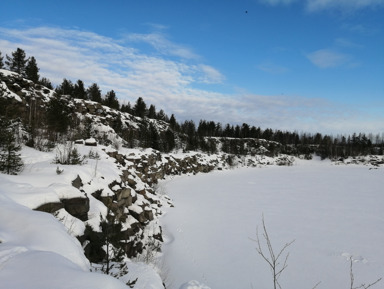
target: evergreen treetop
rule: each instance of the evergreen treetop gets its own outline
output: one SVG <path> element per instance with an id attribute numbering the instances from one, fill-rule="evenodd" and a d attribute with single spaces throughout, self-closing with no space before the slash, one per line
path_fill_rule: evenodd
<path id="1" fill-rule="evenodd" d="M 103 104 L 113 109 L 119 110 L 120 107 L 119 102 L 114 91 L 115 90 L 108 91 L 105 97 L 105 99 L 103 103 Z"/>
<path id="2" fill-rule="evenodd" d="M 145 117 L 147 112 L 147 108 L 146 104 L 141 96 L 137 100 L 135 105 L 133 109 L 135 115 L 139 117 L 143 118 Z"/>
<path id="3" fill-rule="evenodd" d="M 88 87 L 87 91 L 87 95 L 89 100 L 101 103 L 102 102 L 101 91 L 99 87 L 96 83 L 93 83 L 92 85 Z"/>
<path id="4" fill-rule="evenodd" d="M 74 86 L 71 80 L 64 78 L 62 84 L 60 85 L 56 88 L 56 92 L 61 95 L 68 95 L 72 97 L 73 95 L 74 90 Z"/>
<path id="5" fill-rule="evenodd" d="M 25 71 L 25 75 L 27 79 L 31 80 L 36 83 L 38 83 L 40 77 L 38 73 L 39 71 L 39 69 L 37 65 L 36 59 L 32 56 L 29 60 L 27 65 L 26 66 Z"/>
<path id="6" fill-rule="evenodd" d="M 12 57 L 6 55 L 6 59 L 5 63 L 11 71 L 15 72 L 23 76 L 25 76 L 26 65 L 28 61 L 24 50 L 20 48 L 16 48 L 18 49 L 12 53 Z"/>
<path id="7" fill-rule="evenodd" d="M 48 88 L 49 89 L 53 89 L 53 86 L 50 80 L 44 77 L 38 82 L 42 85 Z"/>
<path id="8" fill-rule="evenodd" d="M 87 99 L 87 93 L 85 89 L 83 81 L 79 79 L 74 86 L 73 91 L 73 96 L 76 98 L 83 99 Z"/>

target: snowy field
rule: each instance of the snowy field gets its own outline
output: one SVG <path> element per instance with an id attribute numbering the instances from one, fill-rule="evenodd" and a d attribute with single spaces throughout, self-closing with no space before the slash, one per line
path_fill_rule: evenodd
<path id="1" fill-rule="evenodd" d="M 163 261 L 169 271 L 168 275 L 169 289 L 178 289 L 183 284 L 194 279 L 214 289 L 257 288 L 262 289 L 273 288 L 271 273 L 267 264 L 255 250 L 256 228 L 262 229 L 262 213 L 275 251 L 279 250 L 288 242 L 296 240 L 287 250 L 290 254 L 287 267 L 279 279 L 283 289 L 310 289 L 321 280 L 318 288 L 331 289 L 350 288 L 350 259 L 352 255 L 355 286 L 371 283 L 384 276 L 384 168 L 371 169 L 367 166 L 345 165 L 336 166 L 327 161 L 300 161 L 292 167 L 271 167 L 242 169 L 179 177 L 161 183 L 174 201 L 175 208 L 169 208 L 162 220 L 166 243 L 163 247 Z M 384 288 L 383 280 L 370 288 Z"/>

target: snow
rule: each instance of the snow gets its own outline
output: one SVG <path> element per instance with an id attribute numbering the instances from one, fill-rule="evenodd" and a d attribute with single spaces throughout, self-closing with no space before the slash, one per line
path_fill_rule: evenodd
<path id="1" fill-rule="evenodd" d="M 310 161 L 297 160 L 295 165 L 290 167 L 279 167 L 247 168 L 202 174 L 191 177 L 176 177 L 161 184 L 174 201 L 175 207 L 167 209 L 166 215 L 161 219 L 165 241 L 162 258 L 169 270 L 170 289 L 189 288 L 206 288 L 189 280 L 197 280 L 212 288 L 272 288 L 272 278 L 268 265 L 256 251 L 256 228 L 262 229 L 262 215 L 264 215 L 265 223 L 275 251 L 279 250 L 288 242 L 296 240 L 287 250 L 290 254 L 287 268 L 281 276 L 280 282 L 283 288 L 312 288 L 320 281 L 318 288 L 349 288 L 350 280 L 350 258 L 353 257 L 353 268 L 356 285 L 371 283 L 384 276 L 384 214 L 383 167 L 373 170 L 364 165 L 335 166 L 329 161 L 316 160 Z M 382 281 L 372 288 L 382 288 L 384 282 Z"/>
<path id="2" fill-rule="evenodd" d="M 294 166 L 286 167 L 259 165 L 259 168 L 240 168 L 190 176 L 174 176 L 158 185 L 159 192 L 171 195 L 175 208 L 162 207 L 167 213 L 161 220 L 165 244 L 158 264 L 163 264 L 169 289 L 271 288 L 271 276 L 268 266 L 255 250 L 256 228 L 261 226 L 261 218 L 263 214 L 274 249 L 278 250 L 291 240 L 296 240 L 289 248 L 288 268 L 284 271 L 280 280 L 283 288 L 312 288 L 318 281 L 322 281 L 318 288 L 344 288 L 349 286 L 349 261 L 352 257 L 356 285 L 372 283 L 384 275 L 384 225 L 383 167 L 374 168 L 367 165 L 335 165 L 328 161 L 305 161 L 296 159 Z M 91 150 L 99 155 L 99 160 L 87 158 L 83 165 L 58 165 L 64 171 L 58 176 L 53 159 L 58 151 L 40 152 L 24 146 L 21 154 L 26 168 L 17 176 L 0 174 L 0 288 L 59 288 L 127 288 L 124 283 L 139 278 L 134 288 L 162 289 L 162 281 L 156 268 L 147 264 L 128 261 L 129 273 L 120 280 L 95 272 L 90 272 L 91 266 L 85 257 L 80 244 L 75 237 L 83 234 L 86 223 L 99 231 L 100 215 L 105 217 L 107 210 L 104 204 L 91 195 L 98 190 L 103 197 L 114 194 L 108 185 L 120 180 L 121 169 L 115 159 L 106 155 L 111 148 L 99 145 L 95 147 L 75 145 L 80 154 L 87 156 Z M 49 214 L 32 210 L 40 205 L 66 198 L 82 197 L 89 197 L 89 220 L 84 223 L 63 209 L 57 211 L 56 218 Z M 156 211 L 156 207 L 147 205 L 147 200 L 132 188 L 132 195 L 138 199 L 129 209 L 138 213 L 149 210 Z M 217 155 L 208 156 L 193 152 L 186 154 L 162 155 L 162 162 L 166 162 L 172 158 L 196 157 L 205 162 L 219 159 Z M 130 149 L 125 148 L 118 152 L 128 154 L 132 160 L 156 153 L 152 150 Z M 155 220 L 143 231 L 144 239 L 151 240 L 155 234 L 160 233 L 159 220 Z M 137 191 L 147 188 L 130 168 L 131 179 L 137 182 Z M 80 190 L 73 187 L 71 183 L 79 175 L 83 184 Z M 138 221 L 129 215 L 123 227 L 128 228 Z M 266 164 L 274 164 L 275 160 L 266 157 L 259 160 Z M 145 197 L 160 201 L 161 196 L 148 193 Z M 118 191 L 122 186 L 115 185 L 111 188 Z M 248 161 L 244 157 L 243 166 Z"/>
<path id="3" fill-rule="evenodd" d="M 82 251 L 80 244 L 77 240 L 69 235 L 63 225 L 50 214 L 34 211 L 16 203 L 5 195 L 2 186 L 0 192 L 0 272 L 1 288 L 14 289 L 27 288 L 31 289 L 58 288 L 111 288 L 118 289 L 127 287 L 121 282 L 106 275 L 94 274 L 89 273 L 90 266 Z"/>
<path id="4" fill-rule="evenodd" d="M 0 69 L 0 73 L 4 75 L 5 76 L 17 76 L 20 75 L 15 72 L 13 72 L 9 70 L 4 69 Z"/>
<path id="5" fill-rule="evenodd" d="M 41 152 L 24 146 L 21 155 L 26 167 L 18 176 L 0 174 L 0 289 L 48 289 L 52 288 L 63 289 L 71 288 L 114 289 L 128 288 L 124 283 L 139 278 L 134 288 L 139 289 L 143 288 L 156 289 L 162 288 L 162 281 L 155 269 L 146 264 L 138 264 L 128 261 L 129 274 L 118 280 L 110 276 L 95 272 L 90 272 L 91 266 L 84 255 L 83 248 L 75 237 L 83 234 L 85 227 L 85 223 L 69 214 L 65 209 L 59 209 L 54 215 L 32 210 L 39 206 L 51 202 L 58 202 L 62 199 L 88 196 L 90 207 L 88 214 L 89 219 L 86 223 L 91 225 L 95 230 L 99 230 L 100 214 L 104 217 L 107 213 L 107 208 L 91 194 L 97 190 L 102 190 L 103 195 L 113 194 L 108 186 L 112 181 L 119 180 L 121 172 L 116 165 L 115 160 L 105 153 L 106 147 L 100 146 L 90 148 L 82 145 L 75 145 L 81 155 L 88 155 L 90 150 L 101 155 L 99 160 L 89 159 L 82 165 L 59 165 L 60 169 L 64 169 L 60 176 L 56 172 L 57 164 L 53 163 L 56 153 L 55 149 L 51 152 Z M 82 191 L 73 187 L 72 182 L 77 176 L 81 177 L 83 184 Z M 128 218 L 127 225 L 138 221 L 133 218 Z"/>

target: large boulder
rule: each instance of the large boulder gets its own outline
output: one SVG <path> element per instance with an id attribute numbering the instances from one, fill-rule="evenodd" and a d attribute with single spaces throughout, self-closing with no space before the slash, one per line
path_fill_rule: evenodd
<path id="1" fill-rule="evenodd" d="M 75 217 L 83 221 L 89 220 L 88 219 L 88 212 L 90 207 L 89 203 L 89 199 L 86 197 L 76 197 L 78 198 L 65 199 L 61 199 L 61 201 L 64 205 L 64 209 L 70 214 Z"/>

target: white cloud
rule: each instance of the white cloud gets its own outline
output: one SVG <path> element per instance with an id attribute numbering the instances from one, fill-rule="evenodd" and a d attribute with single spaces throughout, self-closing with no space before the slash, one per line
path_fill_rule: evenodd
<path id="1" fill-rule="evenodd" d="M 350 57 L 348 55 L 335 51 L 331 49 L 321 49 L 308 54 L 307 53 L 307 58 L 315 65 L 321 68 L 331 68 L 341 66 L 349 62 L 350 61 Z"/>
<path id="2" fill-rule="evenodd" d="M 269 127 L 277 129 L 317 132 L 344 131 L 350 128 L 352 132 L 359 128 L 357 119 L 364 120 L 357 114 L 344 115 L 345 106 L 341 108 L 323 100 L 294 96 L 269 96 L 246 93 L 226 94 L 208 90 L 210 85 L 225 82 L 225 77 L 215 68 L 201 62 L 199 58 L 186 59 L 181 54 L 179 60 L 173 56 L 171 61 L 167 56 L 145 54 L 131 43 L 106 37 L 90 32 L 42 27 L 22 30 L 0 28 L 0 45 L 3 55 L 9 54 L 18 47 L 24 49 L 28 56 L 35 56 L 41 70 L 40 74 L 58 84 L 65 78 L 75 81 L 80 78 L 87 86 L 94 82 L 98 83 L 104 94 L 111 89 L 115 90 L 121 101 L 135 102 L 138 97 L 143 97 L 148 104 L 152 104 L 170 114 L 174 113 L 178 120 L 192 119 L 197 122 L 201 119 L 237 124 L 247 123 L 265 128 Z M 336 53 L 331 50 L 318 50 L 308 56 L 319 67 L 330 67 L 344 62 L 345 55 Z M 378 117 L 372 130 L 373 132 L 383 130 L 384 119 Z M 206 90 L 196 88 L 200 83 L 205 83 Z M 347 126 L 339 128 L 340 118 Z M 270 70 L 277 67 L 264 65 L 264 69 Z M 168 47 L 178 47 L 168 40 Z M 154 39 L 150 34 L 147 39 Z M 223 83 L 223 87 L 229 85 Z"/>
<path id="3" fill-rule="evenodd" d="M 203 64 L 200 64 L 198 67 L 203 73 L 202 77 L 200 79 L 201 82 L 209 84 L 217 83 L 221 83 L 225 80 L 225 76 L 222 74 L 216 69 L 214 67 Z"/>
<path id="4" fill-rule="evenodd" d="M 196 59 L 200 57 L 195 53 L 194 53 L 192 49 L 182 45 L 174 43 L 170 41 L 161 33 L 156 32 L 155 33 L 145 34 L 131 34 L 126 36 L 126 39 L 135 42 L 143 42 L 153 46 L 156 50 L 165 55 L 170 55 L 188 59 Z"/>

